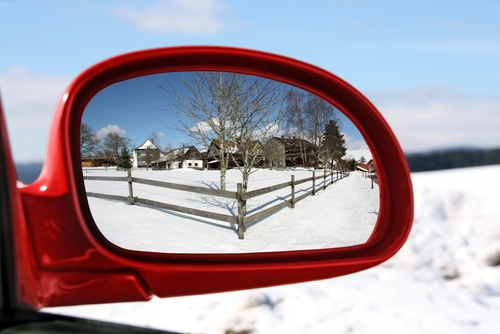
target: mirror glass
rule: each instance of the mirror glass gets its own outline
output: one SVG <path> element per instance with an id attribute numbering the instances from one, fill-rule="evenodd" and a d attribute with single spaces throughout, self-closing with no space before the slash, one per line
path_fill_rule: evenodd
<path id="1" fill-rule="evenodd" d="M 94 96 L 87 106 L 82 119 L 80 141 L 82 171 L 89 205 L 96 225 L 109 241 L 125 249 L 169 253 L 238 253 L 335 248 L 365 243 L 373 231 L 379 211 L 379 192 L 376 172 L 370 152 L 358 129 L 334 107 L 316 96 L 292 86 L 260 77 L 226 72 L 180 72 L 143 76 L 120 82 L 107 87 Z"/>

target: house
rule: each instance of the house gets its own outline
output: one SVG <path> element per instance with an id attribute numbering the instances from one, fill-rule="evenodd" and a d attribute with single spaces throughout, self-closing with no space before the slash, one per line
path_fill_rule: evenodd
<path id="1" fill-rule="evenodd" d="M 375 167 L 373 159 L 371 159 L 365 164 L 358 164 L 356 165 L 356 169 L 363 172 L 375 172 Z"/>
<path id="2" fill-rule="evenodd" d="M 220 169 L 223 151 L 219 140 L 213 140 L 209 146 L 206 153 L 207 165 L 209 169 Z M 244 153 L 245 147 L 233 142 L 227 142 L 228 165 L 228 168 L 233 168 L 244 165 Z M 251 159 L 255 168 L 263 165 L 265 159 L 263 145 L 258 141 L 250 141 L 248 144 L 247 158 Z"/>
<path id="3" fill-rule="evenodd" d="M 188 168 L 203 169 L 205 166 L 205 159 L 203 154 L 199 152 L 197 148 L 193 146 L 186 146 L 188 147 L 177 148 L 165 153 L 165 154 L 162 158 L 158 160 L 158 167 L 168 169 Z"/>
<path id="4" fill-rule="evenodd" d="M 116 162 L 113 159 L 96 157 L 97 158 L 82 158 L 81 161 L 82 167 L 103 167 L 116 166 Z"/>
<path id="5" fill-rule="evenodd" d="M 97 167 L 101 166 L 101 163 L 98 161 L 94 159 L 86 158 L 82 158 L 81 161 L 82 167 Z"/>
<path id="6" fill-rule="evenodd" d="M 220 169 L 222 157 L 221 140 L 212 140 L 207 150 L 206 156 L 207 164 L 207 169 Z M 227 142 L 227 151 L 229 154 L 234 156 L 238 151 L 238 147 L 236 143 L 232 142 Z M 236 167 L 236 163 L 229 156 L 229 165 L 228 167 L 232 168 Z"/>
<path id="7" fill-rule="evenodd" d="M 164 155 L 159 148 L 155 145 L 151 139 L 147 139 L 143 144 L 133 149 L 133 167 L 136 168 L 140 167 L 144 167 L 148 168 L 153 166 L 153 162 L 159 161 Z"/>
<path id="8" fill-rule="evenodd" d="M 266 160 L 266 166 L 271 167 L 314 167 L 317 161 L 316 154 L 316 149 L 313 144 L 306 140 L 293 137 L 287 138 L 283 136 L 281 137 L 274 137 L 269 140 L 264 147 L 264 152 Z"/>

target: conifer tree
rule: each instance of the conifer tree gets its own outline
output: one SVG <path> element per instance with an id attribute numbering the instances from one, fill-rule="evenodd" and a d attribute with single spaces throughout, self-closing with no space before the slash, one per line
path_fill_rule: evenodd
<path id="1" fill-rule="evenodd" d="M 343 135 L 340 131 L 340 127 L 337 121 L 333 120 L 330 120 L 325 127 L 325 131 L 323 135 L 323 138 L 321 147 L 321 151 L 324 159 L 332 166 L 336 164 L 340 165 L 341 162 L 346 153 L 345 140 Z"/>

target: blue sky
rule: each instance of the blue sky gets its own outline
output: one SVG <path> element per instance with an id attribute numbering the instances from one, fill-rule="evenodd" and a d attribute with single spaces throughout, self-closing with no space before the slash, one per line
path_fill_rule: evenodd
<path id="1" fill-rule="evenodd" d="M 195 85 L 191 80 L 190 72 L 149 75 L 119 82 L 107 87 L 96 94 L 86 107 L 81 121 L 90 126 L 100 140 L 111 132 L 116 132 L 131 139 L 132 147 L 138 147 L 148 138 L 152 137 L 153 131 L 157 136 L 155 144 L 164 150 L 167 145 L 175 149 L 184 145 L 194 145 L 201 149 L 206 149 L 209 143 L 201 143 L 178 130 L 183 129 L 183 125 L 179 122 L 178 116 L 189 128 L 193 128 L 197 125 L 181 114 L 174 114 L 179 110 L 172 105 L 178 101 L 172 91 L 189 100 L 193 98 L 186 85 L 195 89 Z M 366 145 L 361 135 L 355 126 L 341 113 L 337 111 L 334 117 L 340 121 L 340 125 L 346 141 L 346 146 L 351 149 L 367 149 Z M 266 137 L 272 136 L 291 135 L 286 133 L 286 129 L 282 127 L 280 131 L 276 132 L 277 128 L 267 133 Z M 280 86 L 273 85 L 277 89 L 291 89 L 291 86 Z M 200 119 L 196 123 L 203 123 L 206 119 Z M 280 107 L 285 108 L 285 103 Z"/>
<path id="2" fill-rule="evenodd" d="M 16 161 L 38 161 L 43 159 L 51 115 L 64 88 L 81 72 L 97 62 L 124 52 L 157 47 L 183 45 L 225 45 L 249 48 L 281 54 L 317 65 L 339 76 L 357 88 L 371 100 L 390 124 L 405 151 L 410 152 L 457 146 L 500 147 L 500 19 L 500 1 L 355 1 L 280 1 L 169 0 L 157 1 L 126 1 L 0 0 L 0 92 Z"/>

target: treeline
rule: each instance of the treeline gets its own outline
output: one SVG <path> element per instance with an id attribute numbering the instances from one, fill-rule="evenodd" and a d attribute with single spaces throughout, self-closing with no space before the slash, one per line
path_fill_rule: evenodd
<path id="1" fill-rule="evenodd" d="M 494 149 L 454 149 L 424 153 L 406 154 L 406 159 L 411 172 L 429 171 L 438 170 L 479 166 L 500 164 L 500 148 Z"/>

